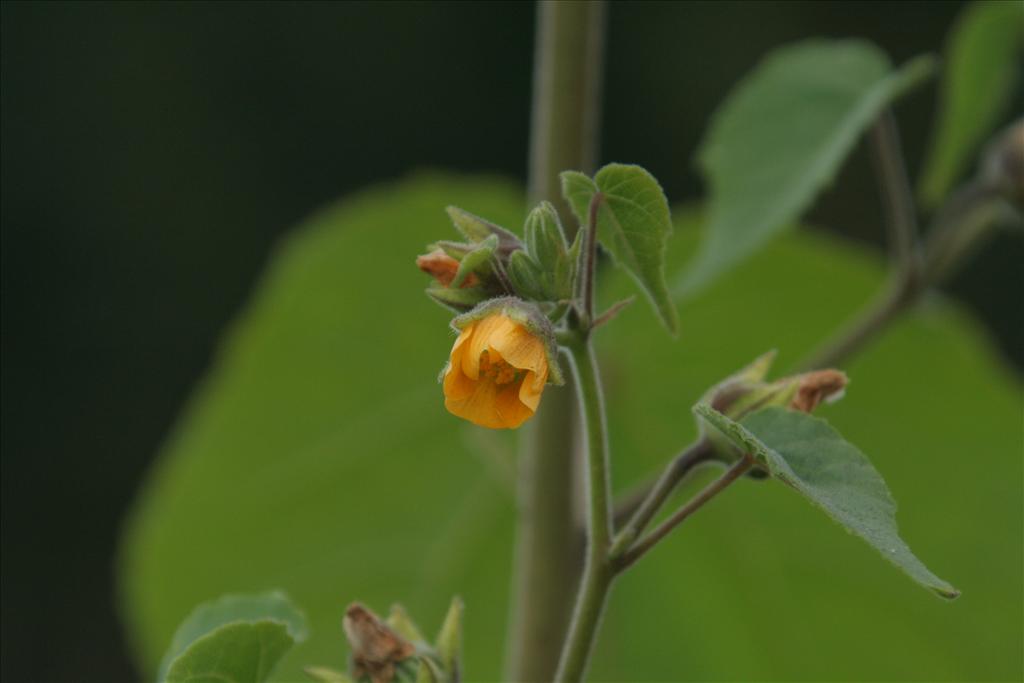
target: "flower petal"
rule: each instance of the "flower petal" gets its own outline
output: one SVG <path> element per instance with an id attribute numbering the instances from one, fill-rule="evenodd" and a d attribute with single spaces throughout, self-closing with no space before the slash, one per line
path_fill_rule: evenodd
<path id="1" fill-rule="evenodd" d="M 464 399 L 469 397 L 473 392 L 477 382 L 468 377 L 463 371 L 461 363 L 453 355 L 452 361 L 448 365 L 445 371 L 443 382 L 443 391 L 446 398 L 455 399 Z"/>
<path id="2" fill-rule="evenodd" d="M 451 365 L 460 365 L 463 373 L 472 380 L 477 380 L 479 376 L 479 352 L 474 355 L 471 351 L 472 341 L 475 335 L 477 323 L 469 324 L 462 330 L 451 351 L 450 360 Z"/>
<path id="3" fill-rule="evenodd" d="M 463 360 L 464 370 L 466 374 L 475 379 L 479 376 L 479 359 L 481 355 L 491 344 L 492 339 L 508 333 L 511 327 L 516 324 L 504 315 L 491 315 L 475 323 L 471 339 L 466 351 L 466 355 Z"/>
<path id="4" fill-rule="evenodd" d="M 534 414 L 536 408 L 525 404 L 520 400 L 519 392 L 514 384 L 508 384 L 496 396 L 496 409 L 503 421 L 506 428 L 517 428 Z"/>
<path id="5" fill-rule="evenodd" d="M 517 368 L 533 371 L 538 374 L 547 374 L 547 357 L 544 342 L 520 324 L 506 317 L 501 316 L 506 322 L 499 327 L 489 331 L 488 345 L 498 351 L 507 362 Z"/>
<path id="6" fill-rule="evenodd" d="M 445 406 L 448 411 L 457 416 L 468 420 L 480 426 L 496 429 L 504 428 L 507 426 L 498 411 L 496 405 L 498 389 L 497 385 L 488 381 L 479 381 L 474 383 L 472 393 L 464 398 L 453 398 L 446 396 Z"/>
<path id="7" fill-rule="evenodd" d="M 543 373 L 539 374 L 532 371 L 528 371 L 519 388 L 518 394 L 518 398 L 520 402 L 535 412 L 537 410 L 543 390 L 544 390 L 547 377 L 547 370 L 545 369 Z"/>

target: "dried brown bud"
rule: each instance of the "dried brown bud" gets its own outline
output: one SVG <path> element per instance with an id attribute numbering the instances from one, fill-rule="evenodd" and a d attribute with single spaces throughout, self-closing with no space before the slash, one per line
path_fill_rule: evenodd
<path id="1" fill-rule="evenodd" d="M 397 663 L 414 655 L 416 650 L 413 645 L 396 634 L 371 611 L 358 603 L 353 603 L 347 608 L 343 623 L 343 627 L 352 650 L 353 677 L 357 679 L 368 676 L 373 683 L 390 683 L 395 677 Z"/>
<path id="2" fill-rule="evenodd" d="M 790 403 L 790 407 L 803 412 L 810 413 L 823 401 L 835 400 L 841 397 L 849 379 L 843 372 L 833 369 L 825 369 L 805 373 L 799 376 L 799 382 L 796 393 Z"/>
<path id="3" fill-rule="evenodd" d="M 430 275 L 443 285 L 447 287 L 454 280 L 459 268 L 459 261 L 447 254 L 442 250 L 438 249 L 428 254 L 417 256 L 417 266 L 424 272 Z M 478 283 L 478 278 L 471 272 L 461 284 L 462 288 L 472 287 Z"/>

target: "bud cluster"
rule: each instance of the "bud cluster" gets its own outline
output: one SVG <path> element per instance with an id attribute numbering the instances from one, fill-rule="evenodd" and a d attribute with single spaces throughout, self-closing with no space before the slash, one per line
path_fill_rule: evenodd
<path id="1" fill-rule="evenodd" d="M 714 409 L 735 421 L 739 421 L 756 410 L 775 406 L 810 413 L 822 402 L 831 403 L 841 398 L 849 379 L 843 372 L 833 369 L 823 369 L 788 376 L 769 382 L 765 380 L 777 352 L 771 351 L 761 356 L 743 369 L 722 381 L 706 393 L 702 401 L 710 404 Z M 709 428 L 701 419 L 700 426 L 702 433 L 713 445 L 717 454 L 724 459 L 730 460 L 739 456 L 737 449 L 714 428 Z"/>

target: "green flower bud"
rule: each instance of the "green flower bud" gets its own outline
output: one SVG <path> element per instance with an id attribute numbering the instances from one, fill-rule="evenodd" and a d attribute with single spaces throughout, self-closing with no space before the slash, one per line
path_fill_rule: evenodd
<path id="1" fill-rule="evenodd" d="M 823 401 L 831 402 L 840 398 L 848 382 L 846 375 L 840 371 L 832 369 L 818 370 L 786 377 L 770 382 L 764 381 L 777 353 L 772 351 L 763 355 L 746 367 L 719 383 L 705 394 L 702 400 L 735 421 L 739 421 L 754 411 L 771 406 L 779 406 L 810 413 Z M 698 419 L 700 431 L 714 446 L 717 454 L 724 460 L 733 460 L 741 455 L 735 446 L 716 429 L 707 425 L 703 419 Z"/>
<path id="2" fill-rule="evenodd" d="M 524 229 L 527 247 L 531 257 L 539 267 L 538 279 L 543 300 L 556 301 L 568 299 L 572 296 L 576 262 L 576 254 L 569 249 L 557 212 L 549 202 L 543 202 L 528 214 Z"/>
<path id="3" fill-rule="evenodd" d="M 519 295 L 525 299 L 536 300 L 547 300 L 541 268 L 526 252 L 521 250 L 511 253 L 507 268 L 507 274 L 513 287 Z"/>
<path id="4" fill-rule="evenodd" d="M 497 249 L 500 258 L 507 258 L 513 251 L 524 248 L 522 243 L 515 234 L 497 225 L 454 206 L 448 206 L 447 211 L 454 225 L 465 238 L 474 243 L 482 242 L 492 235 L 496 235 L 499 243 Z"/>

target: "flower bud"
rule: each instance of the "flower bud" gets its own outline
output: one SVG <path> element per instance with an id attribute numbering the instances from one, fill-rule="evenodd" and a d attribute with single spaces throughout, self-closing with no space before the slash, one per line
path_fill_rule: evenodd
<path id="1" fill-rule="evenodd" d="M 367 608 L 358 603 L 353 603 L 347 608 L 343 622 L 343 627 L 352 651 L 352 676 L 358 680 L 365 676 L 375 683 L 388 683 L 395 679 L 398 664 L 412 657 L 417 653 L 414 646 L 396 633 Z"/>
<path id="2" fill-rule="evenodd" d="M 460 264 L 458 260 L 450 256 L 443 249 L 437 249 L 427 254 L 418 256 L 416 262 L 420 270 L 434 277 L 437 282 L 446 287 L 451 285 L 459 269 Z M 458 286 L 463 288 L 475 286 L 480 281 L 472 272 Z"/>
<path id="3" fill-rule="evenodd" d="M 525 251 L 516 251 L 511 254 L 508 265 L 507 273 L 510 281 L 517 294 L 526 300 L 544 300 L 548 299 L 541 266 Z"/>
<path id="4" fill-rule="evenodd" d="M 776 354 L 772 351 L 761 356 L 747 367 L 724 380 L 707 392 L 702 400 L 735 421 L 740 421 L 754 411 L 771 406 L 780 406 L 810 414 L 821 402 L 833 402 L 841 398 L 849 379 L 843 372 L 833 369 L 817 370 L 789 376 L 770 382 L 764 381 Z M 698 420 L 701 431 L 712 443 L 719 456 L 726 460 L 732 460 L 739 455 L 737 448 L 714 428 L 707 429 L 703 420 Z"/>
<path id="5" fill-rule="evenodd" d="M 482 242 L 492 235 L 498 236 L 497 252 L 500 258 L 505 259 L 514 251 L 523 248 L 523 244 L 515 234 L 497 225 L 454 206 L 448 206 L 447 211 L 454 225 L 464 237 L 473 243 Z"/>
<path id="6" fill-rule="evenodd" d="M 822 402 L 833 402 L 840 399 L 845 392 L 845 388 L 848 383 L 848 379 L 844 372 L 833 369 L 825 369 L 805 373 L 796 376 L 796 393 L 789 402 L 789 408 L 803 412 L 810 413 Z"/>
<path id="7" fill-rule="evenodd" d="M 434 250 L 417 258 L 418 267 L 434 277 L 437 282 L 429 286 L 426 293 L 441 304 L 460 312 L 468 311 L 481 302 L 507 292 L 495 272 L 494 257 L 499 244 L 499 238 L 493 233 L 477 244 L 439 243 Z"/>
<path id="8" fill-rule="evenodd" d="M 576 263 L 576 252 L 569 248 L 556 209 L 548 202 L 542 202 L 528 214 L 524 229 L 527 250 L 535 267 L 538 296 L 534 297 L 540 300 L 555 301 L 568 299 L 572 297 Z"/>

